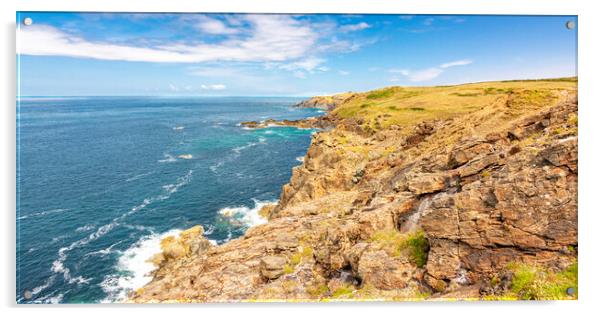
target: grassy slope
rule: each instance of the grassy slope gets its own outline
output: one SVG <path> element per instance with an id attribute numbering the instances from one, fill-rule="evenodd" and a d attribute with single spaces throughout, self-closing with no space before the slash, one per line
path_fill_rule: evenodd
<path id="1" fill-rule="evenodd" d="M 519 112 L 532 109 L 534 110 L 557 99 L 561 90 L 577 91 L 577 77 L 540 80 L 508 81 L 475 83 L 452 86 L 414 87 L 389 87 L 364 93 L 358 93 L 356 97 L 344 103 L 331 112 L 340 118 L 361 118 L 364 122 L 364 127 L 377 130 L 394 124 L 402 127 L 412 125 L 421 121 L 435 119 L 444 119 L 476 111 L 501 99 L 505 101 L 510 100 L 509 104 Z"/>

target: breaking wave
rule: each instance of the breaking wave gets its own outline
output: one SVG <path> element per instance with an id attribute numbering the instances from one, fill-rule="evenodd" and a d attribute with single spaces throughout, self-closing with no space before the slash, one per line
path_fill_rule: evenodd
<path id="1" fill-rule="evenodd" d="M 260 215 L 259 216 L 259 212 L 264 206 L 278 202 L 276 201 L 260 201 L 253 198 L 254 205 L 253 209 L 245 206 L 226 207 L 219 210 L 219 214 L 226 219 L 232 224 L 236 226 L 243 226 L 250 227 L 266 223 L 268 221 Z"/>

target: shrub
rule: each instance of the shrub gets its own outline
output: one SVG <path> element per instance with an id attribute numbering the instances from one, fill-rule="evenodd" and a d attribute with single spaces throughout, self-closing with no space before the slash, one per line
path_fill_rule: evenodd
<path id="1" fill-rule="evenodd" d="M 415 265 L 421 268 L 426 264 L 428 255 L 429 247 L 428 241 L 424 235 L 424 232 L 420 231 L 416 231 L 415 233 L 408 235 L 405 244 L 409 251 L 410 258 Z"/>

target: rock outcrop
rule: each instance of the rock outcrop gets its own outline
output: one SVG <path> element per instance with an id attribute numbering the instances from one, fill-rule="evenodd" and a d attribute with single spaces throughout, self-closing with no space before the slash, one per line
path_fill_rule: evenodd
<path id="1" fill-rule="evenodd" d="M 420 121 L 413 125 L 393 125 L 366 133 L 360 121 L 329 116 L 325 118 L 334 128 L 316 133 L 302 165 L 294 168 L 290 182 L 283 187 L 278 205 L 265 210 L 268 223 L 250 228 L 243 236 L 218 246 L 211 246 L 196 234 L 167 242 L 152 281 L 130 297 L 133 302 L 364 299 L 477 298 L 493 291 L 492 279 L 511 280 L 506 267 L 512 263 L 535 265 L 559 271 L 575 262 L 577 254 L 577 108 L 576 91 L 560 91 L 556 98 L 536 107 L 526 107 L 522 111 L 512 103 L 513 95 L 502 95 L 489 105 L 465 114 L 439 120 Z"/>
<path id="2" fill-rule="evenodd" d="M 351 98 L 353 98 L 356 94 L 349 92 L 347 93 L 336 94 L 331 96 L 318 96 L 312 97 L 299 103 L 295 105 L 295 107 L 310 108 L 317 108 L 327 110 L 329 111 L 335 108 L 340 104 L 345 102 Z"/>

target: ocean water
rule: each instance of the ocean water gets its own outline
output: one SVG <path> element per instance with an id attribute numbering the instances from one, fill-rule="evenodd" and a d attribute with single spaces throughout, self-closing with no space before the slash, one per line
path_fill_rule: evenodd
<path id="1" fill-rule="evenodd" d="M 282 127 L 253 130 L 243 128 L 238 123 L 245 120 L 280 119 L 296 119 L 320 115 L 320 110 L 291 108 L 299 99 L 287 98 L 225 98 L 102 97 L 74 98 L 24 98 L 19 102 L 17 120 L 17 302 L 22 303 L 88 303 L 120 301 L 128 292 L 151 280 L 147 274 L 153 267 L 146 260 L 159 250 L 159 239 L 198 224 L 205 228 L 207 238 L 218 244 L 240 236 L 249 227 L 262 221 L 256 211 L 264 204 L 278 199 L 282 185 L 288 182 L 293 166 L 300 164 L 309 144 L 313 130 Z"/>

